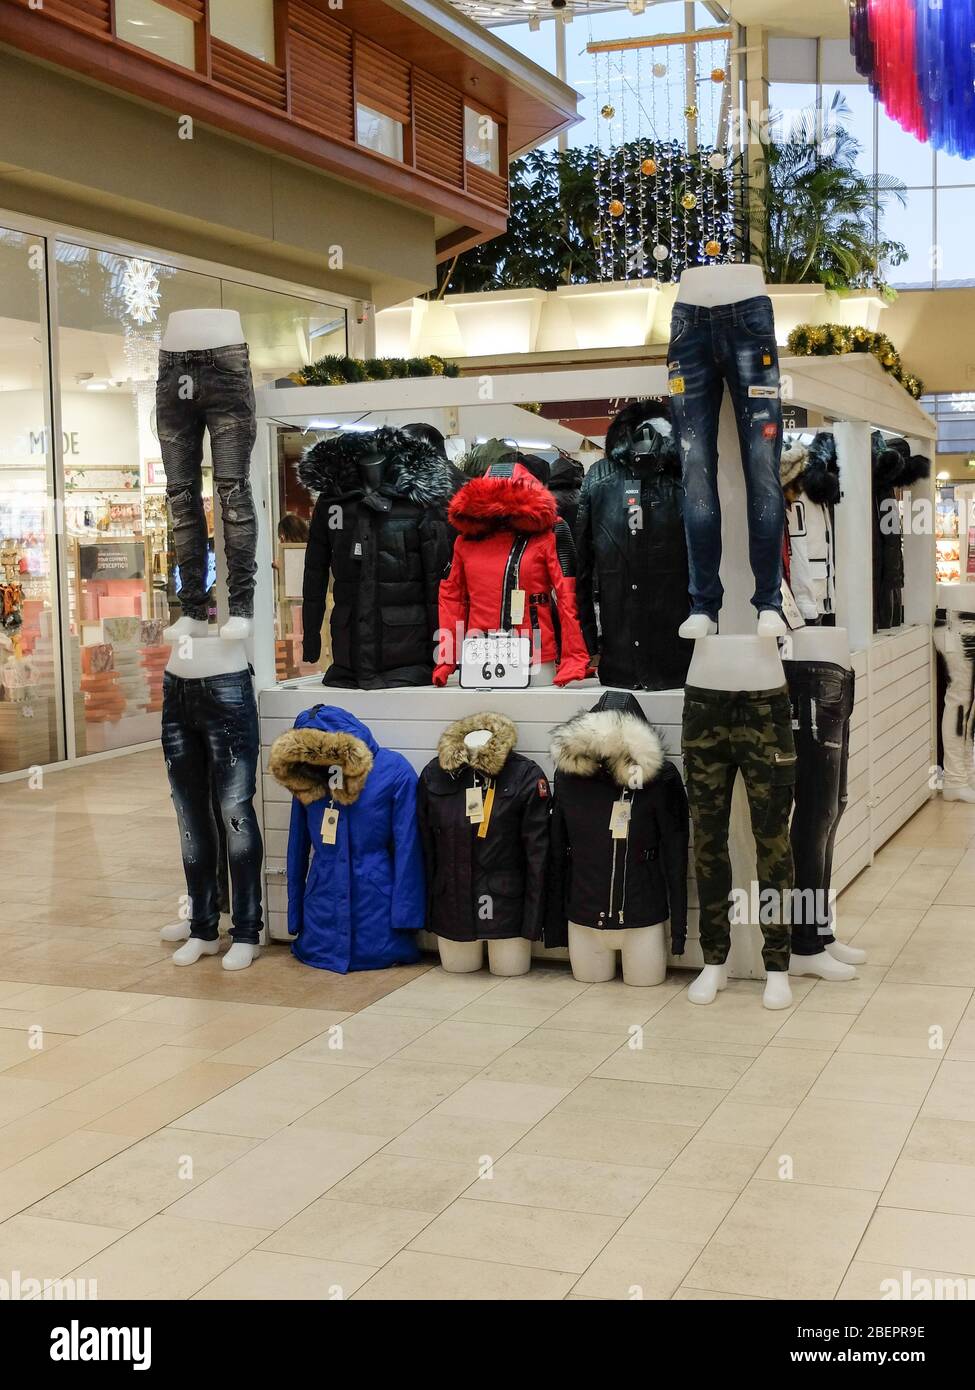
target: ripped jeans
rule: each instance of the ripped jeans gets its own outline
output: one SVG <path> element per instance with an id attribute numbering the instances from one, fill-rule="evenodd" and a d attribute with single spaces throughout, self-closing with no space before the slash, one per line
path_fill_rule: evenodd
<path id="1" fill-rule="evenodd" d="M 191 910 L 191 935 L 208 941 L 217 939 L 220 913 L 220 842 L 213 814 L 218 807 L 225 834 L 232 898 L 233 941 L 256 944 L 262 932 L 262 877 L 263 843 L 253 803 L 259 755 L 259 734 L 257 708 L 250 673 L 245 671 L 198 679 L 185 679 L 166 672 L 163 685 L 162 743 L 180 834 L 183 866 Z"/>
<path id="2" fill-rule="evenodd" d="M 252 617 L 256 564 L 257 520 L 249 479 L 250 458 L 256 435 L 255 398 L 246 343 L 208 350 L 160 353 L 156 395 L 156 425 L 167 481 L 167 494 L 172 515 L 175 551 L 180 573 L 180 597 L 184 616 L 202 621 L 207 619 L 207 590 L 208 528 L 201 491 L 204 431 L 209 433 L 215 488 L 220 500 L 226 558 L 230 616 Z"/>

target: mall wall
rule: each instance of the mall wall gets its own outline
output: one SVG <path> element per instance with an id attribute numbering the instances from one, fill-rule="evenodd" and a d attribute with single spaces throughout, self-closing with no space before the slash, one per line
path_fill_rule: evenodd
<path id="1" fill-rule="evenodd" d="M 927 393 L 975 392 L 975 288 L 939 288 L 934 290 L 902 290 L 884 312 L 881 327 L 898 349 L 907 369 L 921 377 Z"/>

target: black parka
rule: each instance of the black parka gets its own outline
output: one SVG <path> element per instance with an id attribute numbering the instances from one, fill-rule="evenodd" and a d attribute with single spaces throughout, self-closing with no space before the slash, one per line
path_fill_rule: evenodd
<path id="1" fill-rule="evenodd" d="M 332 575 L 334 604 L 330 622 L 333 661 L 323 679 L 323 684 L 366 689 L 430 684 L 434 662 L 434 634 L 437 628 L 439 583 L 449 566 L 453 538 L 444 512 L 455 486 L 447 460 L 427 441 L 386 427 L 374 432 L 340 435 L 317 443 L 305 456 L 297 468 L 301 482 L 318 495 L 306 550 L 303 586 L 303 656 L 306 663 L 318 660 L 329 579 Z M 377 495 L 365 491 L 357 467 L 358 458 L 377 453 L 385 456 L 385 474 Z"/>
<path id="2" fill-rule="evenodd" d="M 554 730 L 551 748 L 555 766 L 546 946 L 565 946 L 568 922 L 599 929 L 642 928 L 670 919 L 672 953 L 683 954 L 686 936 L 689 825 L 687 799 L 678 769 L 665 759 L 660 738 L 645 717 L 634 696 L 607 692 L 591 712 L 579 714 Z M 625 797 L 630 803 L 629 831 L 625 839 L 613 839 L 610 826 L 614 804 Z"/>
<path id="3" fill-rule="evenodd" d="M 418 816 L 426 866 L 428 899 L 427 926 L 433 934 L 458 942 L 512 938 L 539 939 L 543 936 L 551 797 L 548 779 L 536 763 L 514 751 L 517 733 L 514 724 L 501 714 L 472 715 L 449 726 L 439 741 L 438 756 L 421 772 L 418 793 Z M 492 782 L 495 794 L 485 835 L 466 815 L 466 793 L 477 781 L 483 793 Z M 468 749 L 463 736 L 476 729 L 490 729 L 492 739 L 481 749 Z"/>
<path id="4" fill-rule="evenodd" d="M 900 627 L 904 622 L 903 592 L 905 580 L 903 544 L 898 491 L 928 476 L 931 462 L 922 455 L 911 455 L 907 441 L 897 437 L 887 439 L 877 430 L 871 437 L 873 499 L 873 555 L 874 631 Z"/>
<path id="5" fill-rule="evenodd" d="M 679 688 L 685 683 L 693 643 L 677 636 L 677 629 L 689 614 L 688 566 L 679 460 L 672 443 L 661 440 L 657 454 L 638 456 L 633 451 L 633 438 L 641 423 L 654 415 L 666 415 L 666 407 L 639 401 L 620 412 L 607 433 L 607 456 L 588 471 L 581 491 L 575 529 L 577 556 L 577 594 L 583 633 L 591 654 L 599 653 L 598 673 L 602 685 L 652 690 Z"/>

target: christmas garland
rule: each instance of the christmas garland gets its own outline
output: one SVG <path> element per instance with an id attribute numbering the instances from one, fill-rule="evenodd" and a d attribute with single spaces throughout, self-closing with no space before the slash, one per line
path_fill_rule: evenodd
<path id="1" fill-rule="evenodd" d="M 923 382 L 916 375 L 905 372 L 898 352 L 886 334 L 859 327 L 828 323 L 823 325 L 801 324 L 790 333 L 787 342 L 789 353 L 798 356 L 824 356 L 851 353 L 869 353 L 875 356 L 883 368 L 917 400 L 923 393 Z"/>
<path id="2" fill-rule="evenodd" d="M 292 374 L 289 379 L 299 385 L 334 385 L 396 379 L 437 376 L 454 377 L 459 376 L 459 367 L 435 355 L 411 358 L 381 358 L 361 359 L 338 355 L 328 355 Z"/>

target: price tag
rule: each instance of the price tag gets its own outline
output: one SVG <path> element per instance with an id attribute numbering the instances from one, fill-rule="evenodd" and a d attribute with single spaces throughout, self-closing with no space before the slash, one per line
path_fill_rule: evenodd
<path id="1" fill-rule="evenodd" d="M 323 844 L 332 845 L 336 844 L 339 813 L 338 809 L 329 807 L 325 810 L 322 821 L 321 836 Z"/>
<path id="2" fill-rule="evenodd" d="M 628 835 L 632 809 L 632 803 L 628 801 L 617 801 L 613 804 L 610 822 L 610 830 L 612 839 L 626 839 Z"/>
<path id="3" fill-rule="evenodd" d="M 510 615 L 512 625 L 520 625 L 524 619 L 526 594 L 524 589 L 514 589 L 511 594 Z"/>
<path id="4" fill-rule="evenodd" d="M 466 790 L 466 815 L 472 825 L 480 825 L 484 818 L 484 806 L 483 793 L 480 786 L 474 786 Z"/>
<path id="5" fill-rule="evenodd" d="M 484 800 L 483 820 L 479 827 L 477 834 L 478 838 L 482 839 L 486 838 L 493 808 L 495 791 L 494 783 L 490 782 Z"/>

